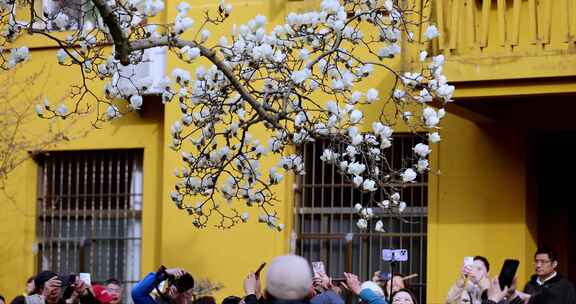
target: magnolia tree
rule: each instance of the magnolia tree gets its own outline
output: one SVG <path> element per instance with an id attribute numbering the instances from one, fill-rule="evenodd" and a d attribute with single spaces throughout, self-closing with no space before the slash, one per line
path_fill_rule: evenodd
<path id="1" fill-rule="evenodd" d="M 33 156 L 54 145 L 83 136 L 78 132 L 74 132 L 70 130 L 71 125 L 65 126 L 59 126 L 56 122 L 48 124 L 45 130 L 35 130 L 32 126 L 35 119 L 34 107 L 41 96 L 30 93 L 26 88 L 34 84 L 39 85 L 40 73 L 35 73 L 16 82 L 16 71 L 9 71 L 0 77 L 0 191 L 4 193 L 3 199 L 8 198 L 13 201 L 11 194 L 7 192 L 7 182 L 11 174 L 19 166 Z M 70 124 L 75 123 L 71 120 Z"/>
<path id="2" fill-rule="evenodd" d="M 44 35 L 60 47 L 55 58 L 60 64 L 77 70 L 82 80 L 74 85 L 69 101 L 60 105 L 38 104 L 37 111 L 42 118 L 63 118 L 82 113 L 95 113 L 97 124 L 119 118 L 123 113 L 142 108 L 143 96 L 155 86 L 150 78 L 138 78 L 126 73 L 126 66 L 141 64 L 146 58 L 146 51 L 158 47 L 168 49 L 182 64 L 159 84 L 163 103 L 179 108 L 181 116 L 171 126 L 170 148 L 181 153 L 181 167 L 176 170 L 177 182 L 170 196 L 176 207 L 188 212 L 197 227 L 205 227 L 213 217 L 217 227 L 228 228 L 250 219 L 247 211 L 250 207 L 259 209 L 259 221 L 279 230 L 283 227 L 273 206 L 278 202 L 274 189 L 286 173 L 305 174 L 302 156 L 295 147 L 321 139 L 329 143 L 321 157 L 322 161 L 334 166 L 360 191 L 371 193 L 384 190 L 386 199 L 357 202 L 358 228 L 368 229 L 368 221 L 374 217 L 373 206 L 399 215 L 407 205 L 399 194 L 400 190 L 428 171 L 429 145 L 440 141 L 438 124 L 444 115 L 443 105 L 451 100 L 454 89 L 443 74 L 444 56 L 429 57 L 426 51 L 420 52 L 420 62 L 415 70 L 404 71 L 391 68 L 393 58 L 401 53 L 401 46 L 410 43 L 423 50 L 439 33 L 434 25 L 422 26 L 421 10 L 402 1 L 382 0 L 323 0 L 318 11 L 289 14 L 281 25 L 269 25 L 266 16 L 256 16 L 245 24 L 233 25 L 229 35 L 211 38 L 211 30 L 225 22 L 234 9 L 223 1 L 212 11 L 206 11 L 201 20 L 193 20 L 189 15 L 190 5 L 185 2 L 178 3 L 176 19 L 167 25 L 145 22 L 165 9 L 162 0 L 109 0 L 71 1 L 36 12 L 33 0 L 27 2 L 30 20 L 18 20 L 15 0 L 0 0 L 3 30 L 1 38 L 4 49 L 0 62 L 3 69 L 12 69 L 28 59 L 29 53 L 26 47 L 10 48 L 11 43 L 23 34 Z M 426 135 L 413 148 L 413 156 L 405 160 L 404 168 L 393 168 L 384 156 L 393 143 L 394 128 L 401 124 Z M 358 86 L 373 77 L 390 80 L 389 89 L 373 88 L 359 91 Z M 364 112 L 367 108 L 381 110 L 375 121 L 366 121 Z M 54 30 L 68 30 L 72 33 L 64 40 L 55 34 Z M 190 71 L 190 64 L 198 60 L 210 63 Z M 276 166 L 263 167 L 264 159 L 277 160 Z M 375 230 L 382 231 L 382 222 L 375 219 Z M 254 135 L 266 131 L 266 139 Z"/>

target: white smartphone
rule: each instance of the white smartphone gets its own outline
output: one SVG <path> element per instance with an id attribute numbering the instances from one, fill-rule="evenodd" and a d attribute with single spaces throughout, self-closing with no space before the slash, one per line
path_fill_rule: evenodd
<path id="1" fill-rule="evenodd" d="M 315 278 L 316 277 L 326 274 L 325 269 L 324 263 L 320 261 L 321 262 L 312 262 L 312 266 Z"/>
<path id="2" fill-rule="evenodd" d="M 79 277 L 81 281 L 82 281 L 86 284 L 90 286 L 91 286 L 91 277 L 90 273 L 79 273 Z"/>
<path id="3" fill-rule="evenodd" d="M 470 268 L 473 264 L 474 260 L 474 258 L 470 256 L 466 256 L 465 258 L 464 256 L 464 266 L 469 266 Z"/>

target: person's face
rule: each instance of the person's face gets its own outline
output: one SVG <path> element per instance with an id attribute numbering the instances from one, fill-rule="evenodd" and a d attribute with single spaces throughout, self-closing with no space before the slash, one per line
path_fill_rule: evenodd
<path id="1" fill-rule="evenodd" d="M 412 299 L 411 295 L 408 293 L 404 291 L 402 291 L 395 294 L 392 300 L 392 304 L 415 304 Z"/>
<path id="2" fill-rule="evenodd" d="M 476 283 L 477 283 L 482 279 L 486 277 L 488 273 L 486 268 L 484 264 L 481 260 L 474 260 L 473 264 L 472 264 L 470 276 L 472 280 Z"/>
<path id="3" fill-rule="evenodd" d="M 535 270 L 537 275 L 541 277 L 544 277 L 549 275 L 552 274 L 557 266 L 557 262 L 553 261 L 549 258 L 548 254 L 537 254 L 535 257 Z"/>
<path id="4" fill-rule="evenodd" d="M 29 294 L 33 292 L 35 288 L 35 285 L 34 280 L 31 280 L 31 281 L 27 283 L 26 288 L 26 293 Z"/>
<path id="5" fill-rule="evenodd" d="M 392 290 L 391 292 L 393 293 L 403 288 L 405 288 L 404 282 L 401 276 L 394 276 L 392 279 Z M 389 292 L 390 292 L 390 281 L 391 280 L 387 281 L 387 285 L 386 287 Z"/>
<path id="6" fill-rule="evenodd" d="M 62 294 L 61 282 L 55 278 L 52 279 L 45 283 L 44 287 L 42 290 L 42 294 L 45 298 L 45 302 L 49 304 L 54 304 L 59 302 L 61 298 Z"/>
<path id="7" fill-rule="evenodd" d="M 120 303 L 122 294 L 122 287 L 116 284 L 110 283 L 112 284 L 107 284 L 105 287 L 107 292 L 115 299 L 109 303 L 113 304 L 117 304 Z"/>

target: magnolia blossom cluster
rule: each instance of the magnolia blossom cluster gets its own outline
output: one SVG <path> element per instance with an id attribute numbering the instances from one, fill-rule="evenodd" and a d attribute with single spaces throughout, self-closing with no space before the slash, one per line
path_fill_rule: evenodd
<path id="1" fill-rule="evenodd" d="M 399 215 L 407 206 L 398 193 L 402 188 L 416 181 L 429 170 L 428 156 L 433 148 L 429 146 L 440 141 L 439 124 L 445 113 L 441 105 L 451 101 L 454 90 L 443 74 L 444 57 L 420 53 L 420 67 L 410 71 L 395 71 L 389 67 L 390 59 L 400 54 L 403 40 L 411 42 L 418 27 L 408 22 L 403 10 L 393 0 L 322 0 L 318 11 L 288 14 L 283 24 L 269 25 L 266 16 L 257 15 L 245 24 L 233 25 L 229 35 L 214 38 L 212 31 L 226 21 L 233 10 L 229 3 L 220 0 L 216 11 L 207 11 L 202 20 L 194 20 L 190 14 L 192 6 L 184 1 L 176 5 L 176 17 L 166 25 L 148 24 L 143 21 L 165 9 L 162 0 L 91 0 L 98 9 L 94 17 L 77 24 L 76 33 L 60 41 L 56 59 L 60 65 L 80 67 L 83 80 L 102 79 L 105 83 L 102 93 L 91 88 L 91 81 L 83 81 L 65 104 L 53 105 L 46 101 L 37 106 L 37 113 L 45 118 L 66 117 L 77 111 L 87 98 L 96 98 L 97 121 L 117 119 L 125 113 L 142 109 L 145 95 L 155 85 L 165 105 L 179 108 L 179 117 L 170 127 L 170 147 L 181 154 L 182 164 L 174 171 L 177 181 L 170 197 L 177 207 L 189 213 L 196 227 L 205 227 L 213 216 L 218 218 L 216 227 L 227 228 L 249 220 L 248 208 L 257 208 L 259 221 L 278 231 L 284 228 L 273 207 L 278 200 L 273 187 L 283 182 L 286 173 L 305 174 L 304 162 L 296 147 L 322 139 L 330 144 L 322 153 L 321 160 L 335 167 L 353 185 L 362 192 L 378 194 L 369 197 L 387 197 L 382 201 L 360 201 L 358 228 L 367 230 L 369 221 L 377 217 L 374 207 Z M 156 47 L 167 47 L 183 63 L 158 83 L 153 84 L 151 78 L 136 77 L 134 66 L 147 61 L 146 51 Z M 403 168 L 394 168 L 384 157 L 393 144 L 394 133 L 400 123 L 425 135 L 413 148 L 412 156 Z M 395 78 L 397 85 L 389 92 L 379 87 L 360 89 L 360 85 L 373 76 L 383 78 L 385 72 Z M 50 24 L 59 29 L 71 29 L 74 19 L 59 12 L 38 18 L 41 24 Z M 11 51 L 8 62 L 18 63 L 27 60 L 27 48 Z M 366 109 L 382 109 L 381 120 L 367 121 Z M 424 39 L 432 40 L 440 34 L 432 24 L 424 32 Z M 115 44 L 113 53 L 105 51 L 103 41 Z M 17 22 L 9 22 L 11 32 L 21 32 Z M 374 228 L 383 232 L 383 224 L 379 220 Z M 0 0 L 0 9 L 11 3 Z M 207 59 L 200 65 L 196 62 L 199 58 Z"/>

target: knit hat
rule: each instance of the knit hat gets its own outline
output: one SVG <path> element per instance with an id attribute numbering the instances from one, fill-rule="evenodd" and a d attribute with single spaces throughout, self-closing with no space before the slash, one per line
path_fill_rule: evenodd
<path id="1" fill-rule="evenodd" d="M 363 283 L 362 282 L 360 290 L 369 289 L 372 291 L 377 295 L 380 297 L 384 297 L 384 292 L 382 288 L 376 283 L 372 281 L 367 281 Z"/>
<path id="2" fill-rule="evenodd" d="M 269 294 L 280 300 L 300 300 L 305 298 L 309 293 L 312 286 L 312 277 L 310 265 L 308 263 L 304 258 L 294 255 L 286 255 L 275 258 L 268 269 L 266 279 L 266 289 Z"/>
<path id="3" fill-rule="evenodd" d="M 36 290 L 39 290 L 44 287 L 44 284 L 49 280 L 53 278 L 58 276 L 57 274 L 51 271 L 48 271 L 44 270 L 46 271 L 42 271 L 34 278 L 34 282 Z"/>

